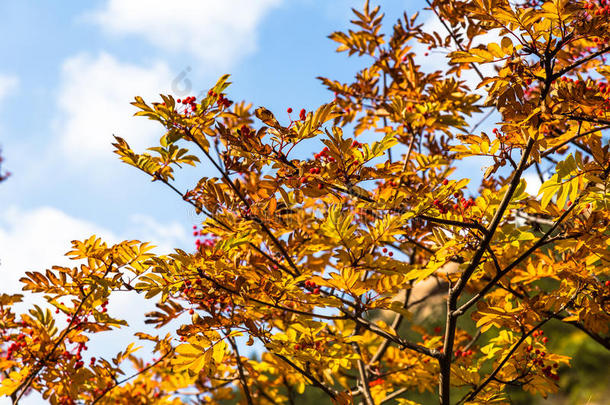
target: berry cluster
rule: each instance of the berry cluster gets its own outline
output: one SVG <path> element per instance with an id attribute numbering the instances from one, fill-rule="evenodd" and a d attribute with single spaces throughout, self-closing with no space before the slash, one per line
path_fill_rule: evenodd
<path id="1" fill-rule="evenodd" d="M 12 359 L 14 353 L 19 351 L 21 349 L 26 347 L 27 345 L 25 338 L 26 337 L 24 333 L 20 333 L 20 334 L 16 336 L 16 337 L 8 348 L 7 351 L 6 358 L 5 358 L 7 361 Z"/>
<path id="2" fill-rule="evenodd" d="M 304 282 L 306 289 L 310 290 L 307 292 L 310 294 L 319 294 L 320 292 L 320 286 L 313 282 L 309 280 Z"/>
<path id="3" fill-rule="evenodd" d="M 201 236 L 206 238 L 202 239 L 198 238 L 195 241 L 196 248 L 198 251 L 204 248 L 209 247 L 214 247 L 216 243 L 215 236 L 204 232 L 203 229 L 199 230 L 197 226 L 193 225 L 193 237 Z"/>
<path id="4" fill-rule="evenodd" d="M 318 153 L 314 153 L 314 160 L 321 162 L 325 161 L 328 162 L 335 162 L 335 158 L 329 155 L 329 147 L 325 147 Z M 311 180 L 308 176 L 310 174 L 314 175 L 322 173 L 322 168 L 318 166 L 310 168 L 307 173 L 299 178 L 299 183 L 303 185 L 307 183 Z M 318 189 L 322 190 L 324 186 L 321 182 L 317 184 Z"/>
<path id="5" fill-rule="evenodd" d="M 458 350 L 455 351 L 455 357 L 458 358 L 460 357 L 465 358 L 471 356 L 474 352 L 470 349 L 463 351 L 458 349 Z"/>
<path id="6" fill-rule="evenodd" d="M 232 104 L 232 102 L 226 98 L 224 94 L 217 94 L 211 90 L 208 92 L 208 96 L 213 98 L 217 98 L 216 104 L 220 107 L 229 108 Z"/>
<path id="7" fill-rule="evenodd" d="M 607 82 L 601 82 L 597 83 L 597 89 L 601 95 L 604 99 L 604 104 L 602 108 L 602 110 L 598 111 L 598 115 L 604 115 L 606 111 L 607 112 L 610 111 L 610 84 Z"/>
<path id="8" fill-rule="evenodd" d="M 534 349 L 533 345 L 528 345 L 525 349 L 529 357 L 532 361 L 533 365 L 541 367 L 542 372 L 546 377 L 551 379 L 555 381 L 559 381 L 559 377 L 557 373 L 553 373 L 553 370 L 559 367 L 558 363 L 549 364 L 545 359 L 547 353 L 538 349 Z M 548 342 L 548 337 L 543 337 L 544 333 L 541 329 L 540 331 L 534 331 L 531 336 L 536 340 L 538 340 L 545 344 Z"/>
<path id="9" fill-rule="evenodd" d="M 329 156 L 329 149 L 328 147 L 324 147 L 319 153 L 315 154 L 314 153 L 314 158 L 319 161 L 321 160 L 325 160 L 329 162 L 335 162 L 335 158 L 331 156 Z"/>
<path id="10" fill-rule="evenodd" d="M 438 198 L 433 201 L 433 205 L 436 206 L 441 214 L 445 214 L 452 210 L 455 212 L 459 212 L 463 215 L 465 211 L 469 210 L 473 206 L 475 205 L 475 201 L 472 197 L 467 200 L 457 192 L 452 195 L 456 198 L 456 202 L 452 205 L 448 203 L 441 202 Z"/>
<path id="11" fill-rule="evenodd" d="M 598 1 L 593 0 L 588 2 L 584 4 L 584 9 L 588 11 L 588 16 L 597 16 L 610 15 L 610 0 L 596 0 Z"/>
<path id="12" fill-rule="evenodd" d="M 213 294 L 209 294 L 205 297 L 202 296 L 202 291 L 203 279 L 196 279 L 193 283 L 190 279 L 186 279 L 180 287 L 179 292 L 183 297 L 192 303 L 195 303 L 200 305 L 212 315 L 218 314 L 224 311 L 229 311 L 233 309 L 233 303 L 230 295 L 222 295 L 219 293 Z M 195 310 L 190 308 L 189 314 L 194 314 Z"/>
<path id="13" fill-rule="evenodd" d="M 398 183 L 393 180 L 390 180 L 385 182 L 380 186 L 387 187 L 391 187 L 393 188 L 398 187 L 399 183 Z"/>
<path id="14" fill-rule="evenodd" d="M 84 360 L 83 362 L 81 353 L 83 350 L 86 351 L 88 347 L 86 346 L 85 342 L 78 342 L 77 345 L 76 349 L 76 353 L 74 354 L 67 351 L 64 351 L 63 355 L 69 359 L 74 358 L 76 361 L 74 368 L 77 369 L 82 368 L 84 365 Z M 93 357 L 93 361 L 92 364 L 96 361 Z"/>
<path id="15" fill-rule="evenodd" d="M 305 109 L 301 109 L 299 113 L 299 118 L 302 122 L 303 121 L 306 119 L 306 111 Z M 287 113 L 290 114 L 294 111 L 293 110 L 292 108 L 287 108 Z M 292 123 L 292 120 L 291 121 Z"/>
<path id="16" fill-rule="evenodd" d="M 101 305 L 101 312 L 106 313 L 107 311 L 107 306 L 109 301 L 107 300 L 105 300 Z"/>
<path id="17" fill-rule="evenodd" d="M 393 252 L 392 251 L 388 251 L 388 249 L 384 247 L 382 250 L 383 253 L 386 254 L 391 257 L 393 256 Z"/>
<path id="18" fill-rule="evenodd" d="M 179 288 L 181 293 L 182 294 L 187 297 L 194 293 L 196 290 L 192 287 L 192 283 L 190 279 L 186 279 L 183 283 Z M 202 284 L 202 281 L 198 279 L 198 280 L 195 281 L 195 284 L 200 285 Z"/>
<path id="19" fill-rule="evenodd" d="M 175 101 L 179 104 L 182 104 L 186 106 L 186 108 L 185 113 L 188 114 L 189 112 L 189 107 L 192 113 L 195 113 L 197 109 L 196 97 L 192 96 L 190 96 L 186 98 L 181 100 L 182 99 L 178 99 Z"/>

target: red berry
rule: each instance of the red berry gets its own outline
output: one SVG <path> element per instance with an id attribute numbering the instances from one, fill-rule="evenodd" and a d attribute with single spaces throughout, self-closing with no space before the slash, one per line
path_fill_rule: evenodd
<path id="1" fill-rule="evenodd" d="M 448 180 L 446 179 L 445 178 L 442 182 L 442 185 L 447 185 L 448 184 Z"/>
<path id="2" fill-rule="evenodd" d="M 289 114 L 293 112 L 293 109 L 292 108 L 288 108 L 287 111 L 288 115 Z"/>

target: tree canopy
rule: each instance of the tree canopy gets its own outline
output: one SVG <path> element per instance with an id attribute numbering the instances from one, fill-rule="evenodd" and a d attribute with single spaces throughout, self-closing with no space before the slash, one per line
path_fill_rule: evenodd
<path id="1" fill-rule="evenodd" d="M 349 84 L 321 76 L 320 80 L 335 96 L 317 109 L 274 112 L 232 98 L 227 74 L 200 97 L 161 95 L 159 101 L 135 97 L 136 114 L 160 123 L 160 143 L 144 152 L 133 151 L 125 139 L 117 137 L 114 146 L 119 158 L 178 196 L 202 215 L 193 250 L 154 255 L 148 242 L 126 241 L 111 246 L 95 236 L 75 242 L 67 255 L 79 265 L 26 273 L 22 290 L 43 296 L 46 304 L 18 314 L 12 308 L 24 295 L 0 295 L 0 393 L 16 403 L 33 390 L 53 404 L 219 404 L 236 399 L 241 404 L 296 404 L 303 393 L 315 388 L 334 404 L 417 404 L 418 393 L 429 392 L 440 405 L 508 403 L 515 389 L 544 397 L 560 390 L 561 372 L 569 369 L 571 358 L 551 343 L 547 327 L 557 323 L 578 331 L 605 350 L 610 349 L 610 155 L 607 131 L 610 127 L 610 70 L 603 57 L 610 49 L 610 3 L 605 0 L 571 1 L 442 0 L 428 3 L 443 29 L 431 32 L 406 13 L 392 25 L 385 25 L 382 10 L 367 3 L 355 11 L 351 30 L 330 34 L 341 52 L 361 57 L 365 66 Z M 86 357 L 91 336 L 129 325 L 106 307 L 117 294 L 137 294 L 155 303 L 157 310 L 144 314 L 151 330 L 133 330 L 137 339 L 153 342 L 154 354 L 138 358 L 134 342 L 112 358 Z M 217 170 L 183 191 L 176 179 L 184 165 Z M 465 166 L 485 167 L 480 185 L 458 175 Z M 431 53 L 444 62 L 430 73 L 418 64 Z M 258 359 L 242 355 L 246 345 L 260 348 Z M 480 130 L 488 120 L 496 120 L 489 134 Z M 301 152 L 316 147 L 313 157 Z"/>

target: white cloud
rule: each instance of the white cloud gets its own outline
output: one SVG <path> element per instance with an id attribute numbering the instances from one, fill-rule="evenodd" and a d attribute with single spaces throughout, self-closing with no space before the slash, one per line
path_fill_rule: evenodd
<path id="1" fill-rule="evenodd" d="M 55 208 L 49 207 L 40 207 L 30 210 L 25 210 L 15 207 L 9 207 L 0 214 L 0 279 L 2 279 L 2 292 L 15 293 L 21 289 L 19 281 L 26 271 L 43 271 L 55 265 L 73 266 L 77 263 L 66 257 L 65 253 L 71 249 L 71 240 L 83 240 L 94 234 L 100 237 L 109 244 L 120 242 L 124 239 L 137 239 L 150 242 L 157 247 L 154 251 L 164 254 L 169 253 L 177 246 L 184 247 L 189 241 L 186 228 L 177 223 L 163 224 L 149 217 L 142 215 L 134 216 L 123 231 L 118 234 L 94 223 L 73 217 Z"/>
<path id="2" fill-rule="evenodd" d="M 129 104 L 137 94 L 149 101 L 159 100 L 159 93 L 170 93 L 172 75 L 167 65 L 159 62 L 145 67 L 119 62 L 113 56 L 103 53 L 95 57 L 87 54 L 78 55 L 65 61 L 62 67 L 62 75 L 58 98 L 60 116 L 57 129 L 61 140 L 61 146 L 71 160 L 86 162 L 92 157 L 111 156 L 113 134 L 125 137 L 135 147 L 147 147 L 161 135 L 159 124 L 141 117 L 132 117 L 136 109 Z"/>
<path id="3" fill-rule="evenodd" d="M 87 19 L 96 23 L 107 33 L 114 36 L 134 35 L 142 37 L 153 45 L 168 51 L 189 52 L 204 63 L 226 68 L 256 49 L 257 27 L 266 14 L 274 7 L 280 4 L 282 0 L 238 0 L 222 1 L 200 0 L 107 0 L 103 8 L 87 15 Z"/>
<path id="4" fill-rule="evenodd" d="M 194 239 L 187 234 L 187 229 L 181 224 L 177 222 L 162 224 L 157 221 L 152 217 L 140 214 L 135 214 L 130 219 L 130 234 L 134 234 L 133 237 L 138 238 L 146 238 L 147 241 L 152 241 L 159 253 L 166 254 L 172 252 L 174 248 L 184 248 L 190 245 L 194 250 Z"/>
<path id="5" fill-rule="evenodd" d="M 19 84 L 19 80 L 16 76 L 4 74 L 0 74 L 0 102 L 1 104 L 8 95 L 16 90 Z"/>
<path id="6" fill-rule="evenodd" d="M 47 207 L 42 207 L 29 211 L 25 211 L 15 207 L 11 207 L 0 214 L 0 276 L 3 281 L 2 292 L 18 292 L 20 288 L 19 279 L 24 276 L 25 271 L 43 271 L 53 265 L 75 265 L 64 254 L 71 249 L 71 240 L 87 238 L 93 233 L 108 240 L 116 240 L 115 236 L 109 231 L 92 223 L 71 217 L 58 209 Z"/>

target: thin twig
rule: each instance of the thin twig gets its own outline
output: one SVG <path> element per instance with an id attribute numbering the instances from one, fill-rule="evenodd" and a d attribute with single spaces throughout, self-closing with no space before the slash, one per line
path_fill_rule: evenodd
<path id="1" fill-rule="evenodd" d="M 313 385 L 319 388 L 329 395 L 333 400 L 336 398 L 337 394 L 332 388 L 326 386 L 312 375 L 312 374 L 304 370 L 293 362 L 284 356 L 277 353 L 273 353 L 273 355 L 279 358 L 288 364 L 294 369 L 312 382 Z"/>
<path id="2" fill-rule="evenodd" d="M 253 405 L 253 401 L 250 392 L 244 370 L 240 354 L 239 353 L 238 347 L 235 341 L 233 336 L 228 336 L 228 340 L 233 349 L 235 353 L 240 381 L 248 405 Z"/>
<path id="3" fill-rule="evenodd" d="M 584 58 L 583 58 L 576 62 L 562 69 L 556 73 L 552 75 L 552 80 L 555 80 L 565 74 L 590 60 L 602 55 L 610 51 L 610 45 L 604 48 Z"/>
<path id="4" fill-rule="evenodd" d="M 146 367 L 139 371 L 119 381 L 115 380 L 115 384 L 110 387 L 105 388 L 99 396 L 95 398 L 95 400 L 91 404 L 93 405 L 103 398 L 107 393 L 111 391 L 118 386 L 136 377 L 137 376 L 146 372 L 161 362 L 173 352 L 170 350 L 155 362 Z"/>

